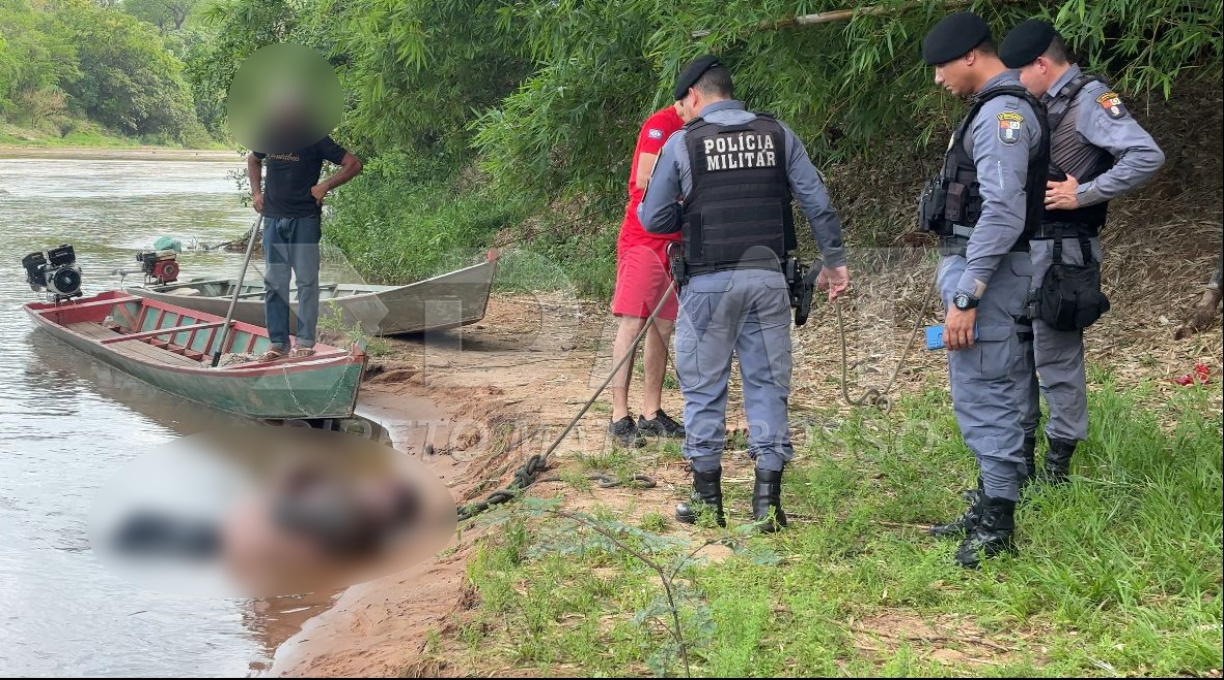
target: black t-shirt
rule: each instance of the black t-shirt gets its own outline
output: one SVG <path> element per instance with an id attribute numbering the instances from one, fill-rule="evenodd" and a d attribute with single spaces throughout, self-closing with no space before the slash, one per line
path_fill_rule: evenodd
<path id="1" fill-rule="evenodd" d="M 339 165 L 347 152 L 328 136 L 312 145 L 295 152 L 283 153 L 254 153 L 257 158 L 266 160 L 267 170 L 263 183 L 264 205 L 264 216 L 271 218 L 291 218 L 319 216 L 322 210 L 310 192 L 311 187 L 318 183 L 321 173 L 323 159 Z"/>

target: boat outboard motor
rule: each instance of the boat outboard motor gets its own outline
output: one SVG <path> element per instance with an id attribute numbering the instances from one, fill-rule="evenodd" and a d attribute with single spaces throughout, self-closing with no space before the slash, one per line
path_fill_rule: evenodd
<path id="1" fill-rule="evenodd" d="M 179 270 L 179 266 L 177 262 L 177 253 L 171 249 L 138 253 L 135 260 L 140 264 L 147 283 L 151 280 L 161 285 L 177 281 Z"/>
<path id="2" fill-rule="evenodd" d="M 27 280 L 33 291 L 46 290 L 58 302 L 82 295 L 81 287 L 82 279 L 80 267 L 76 265 L 75 251 L 71 245 L 65 244 L 47 251 L 31 253 L 23 258 L 22 263 L 27 273 Z"/>

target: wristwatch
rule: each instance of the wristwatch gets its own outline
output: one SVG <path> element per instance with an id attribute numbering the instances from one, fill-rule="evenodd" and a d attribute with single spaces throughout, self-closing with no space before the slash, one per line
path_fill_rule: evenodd
<path id="1" fill-rule="evenodd" d="M 953 305 L 959 310 L 964 311 L 976 308 L 980 302 L 978 298 L 963 292 L 957 292 L 953 298 Z"/>

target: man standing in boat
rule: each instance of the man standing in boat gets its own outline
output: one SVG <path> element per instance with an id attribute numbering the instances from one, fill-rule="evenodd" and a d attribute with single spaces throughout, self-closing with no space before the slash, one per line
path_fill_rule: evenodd
<path id="1" fill-rule="evenodd" d="M 320 230 L 321 208 L 326 193 L 359 175 L 363 161 L 327 136 L 311 141 L 300 132 L 306 128 L 304 108 L 298 100 L 286 99 L 279 108 L 274 127 L 263 146 L 267 151 L 255 151 L 247 156 L 248 173 L 255 210 L 263 216 L 263 247 L 265 259 L 265 318 L 271 344 L 260 360 L 272 361 L 286 356 L 308 356 L 314 353 L 319 302 Z M 293 349 L 289 351 L 290 290 L 291 272 L 297 283 L 297 325 Z M 340 171 L 320 182 L 323 160 L 340 166 Z M 267 167 L 266 182 L 261 176 L 265 159 Z"/>

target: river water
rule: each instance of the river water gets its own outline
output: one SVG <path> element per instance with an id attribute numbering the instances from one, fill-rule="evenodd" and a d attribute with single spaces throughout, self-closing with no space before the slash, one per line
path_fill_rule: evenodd
<path id="1" fill-rule="evenodd" d="M 93 558 L 85 538 L 94 493 L 139 452 L 187 434 L 233 423 L 230 417 L 168 395 L 95 362 L 33 328 L 20 305 L 38 298 L 26 285 L 22 256 L 67 242 L 75 246 L 86 295 L 117 287 L 114 269 L 136 270 L 135 252 L 150 249 L 158 236 L 173 235 L 185 243 L 217 243 L 241 237 L 255 214 L 241 205 L 236 184 L 227 173 L 242 169 L 242 159 L 197 161 L 149 160 L 73 160 L 58 158 L 6 158 L 0 149 L 0 427 L 0 676 L 238 676 L 256 674 L 269 662 L 276 646 L 327 600 L 243 601 L 170 596 L 144 590 L 111 574 Z M 242 254 L 188 251 L 180 256 L 183 277 L 237 275 Z"/>

